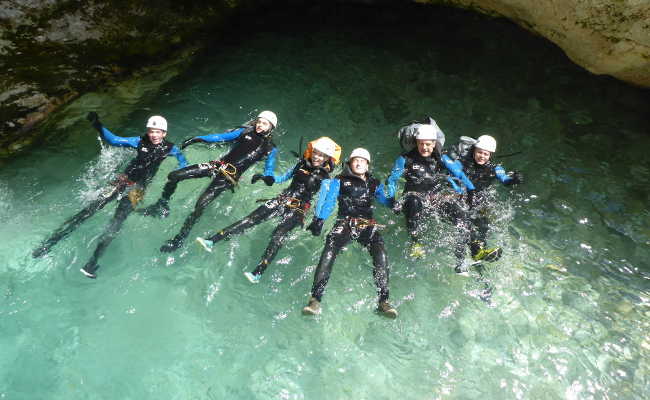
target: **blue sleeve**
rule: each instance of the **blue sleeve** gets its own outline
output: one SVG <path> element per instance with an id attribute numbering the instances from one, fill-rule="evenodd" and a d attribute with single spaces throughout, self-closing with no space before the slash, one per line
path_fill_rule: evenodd
<path id="1" fill-rule="evenodd" d="M 390 201 L 394 199 L 394 196 L 388 197 L 386 195 L 382 184 L 378 186 L 376 190 L 374 195 L 378 202 L 387 207 L 392 207 L 392 202 Z"/>
<path id="2" fill-rule="evenodd" d="M 315 208 L 314 213 L 316 217 L 324 220 L 329 217 L 335 208 L 340 188 L 340 181 L 337 179 L 327 179 L 322 181 L 321 187 L 319 194 L 318 201 Z"/>
<path id="3" fill-rule="evenodd" d="M 137 148 L 140 142 L 141 138 L 136 136 L 137 137 L 121 137 L 116 135 L 111 132 L 106 128 L 102 126 L 101 131 L 101 135 L 104 140 L 108 143 L 113 146 L 122 147 L 130 147 Z"/>
<path id="4" fill-rule="evenodd" d="M 209 134 L 211 135 L 196 136 L 196 138 L 204 141 L 210 143 L 221 143 L 231 141 L 237 138 L 244 132 L 245 128 L 239 128 L 229 132 L 221 133 Z"/>
<path id="5" fill-rule="evenodd" d="M 470 179 L 464 174 L 462 163 L 458 160 L 452 160 L 449 156 L 445 154 L 442 158 L 443 163 L 447 169 L 453 176 L 461 181 L 465 186 L 469 190 L 475 190 L 474 186 Z M 452 183 L 452 185 L 457 192 L 462 193 L 462 189 L 456 184 Z M 450 182 L 452 181 L 448 179 Z"/>
<path id="6" fill-rule="evenodd" d="M 168 156 L 175 156 L 178 162 L 178 169 L 186 167 L 188 163 L 185 157 L 179 148 L 174 145 Z"/>
<path id="7" fill-rule="evenodd" d="M 283 175 L 276 175 L 274 172 L 277 160 L 277 155 L 278 151 L 275 146 L 265 161 L 264 176 L 272 176 L 275 183 L 280 183 L 284 182 L 288 180 L 292 177 L 294 173 L 295 167 L 291 169 Z"/>
<path id="8" fill-rule="evenodd" d="M 501 183 L 505 183 L 509 182 L 512 178 L 506 174 L 505 170 L 501 165 L 497 165 L 494 170 L 497 178 Z"/>
<path id="9" fill-rule="evenodd" d="M 396 194 L 397 190 L 397 186 L 398 180 L 403 176 L 405 164 L 406 160 L 404 156 L 400 156 L 395 162 L 390 175 L 387 181 L 386 188 L 388 193 L 385 193 L 385 197 L 390 198 L 394 198 Z M 385 191 L 383 185 L 381 185 L 383 191 Z"/>

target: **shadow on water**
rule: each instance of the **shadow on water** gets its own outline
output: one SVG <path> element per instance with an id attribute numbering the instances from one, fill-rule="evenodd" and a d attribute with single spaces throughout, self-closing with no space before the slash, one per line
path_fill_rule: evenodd
<path id="1" fill-rule="evenodd" d="M 233 30 L 196 58 L 190 69 L 173 79 L 149 77 L 125 87 L 85 96 L 63 112 L 47 143 L 0 170 L 0 251 L 6 263 L 0 269 L 0 398 L 339 398 L 463 398 L 535 399 L 558 398 L 644 398 L 649 389 L 650 269 L 650 197 L 648 93 L 605 77 L 593 76 L 569 62 L 559 49 L 505 21 L 454 9 L 400 5 L 396 8 L 320 4 L 306 7 L 294 7 L 265 9 L 232 22 Z M 338 258 L 323 303 L 323 314 L 313 319 L 301 316 L 324 239 L 296 229 L 259 284 L 251 286 L 242 274 L 256 265 L 275 223 L 264 224 L 205 253 L 192 243 L 169 255 L 157 251 L 163 241 L 174 235 L 208 181 L 199 179 L 181 183 L 171 203 L 172 213 L 165 221 L 131 215 L 102 259 L 97 282 L 79 275 L 115 208 L 112 204 L 87 221 L 45 258 L 34 260 L 29 255 L 34 246 L 86 203 L 134 154 L 128 150 L 101 147 L 82 115 L 96 109 L 112 132 L 125 136 L 140 135 L 147 116 L 162 113 L 170 122 L 169 139 L 177 143 L 190 136 L 225 131 L 264 109 L 276 110 L 281 121 L 275 140 L 280 149 L 279 171 L 293 167 L 300 137 L 332 136 L 348 154 L 353 147 L 366 146 L 373 155 L 373 172 L 383 181 L 400 151 L 394 132 L 403 124 L 432 114 L 452 144 L 462 135 L 493 134 L 499 141 L 498 154 L 521 153 L 501 160 L 507 169 L 522 170 L 527 182 L 514 190 L 499 188 L 489 243 L 504 247 L 504 256 L 481 272 L 460 276 L 453 273 L 453 230 L 442 221 L 431 221 L 426 260 L 417 262 L 408 259 L 403 217 L 378 208 L 375 216 L 388 226 L 383 233 L 391 266 L 391 298 L 401 315 L 393 322 L 374 314 L 375 300 L 370 261 L 365 250 L 352 243 Z M 255 199 L 275 196 L 282 188 L 248 184 L 259 165 L 245 174 L 239 190 L 218 197 L 195 227 L 191 237 L 211 232 L 250 213 Z M 195 145 L 184 151 L 192 163 L 223 156 L 228 147 Z M 145 205 L 156 200 L 175 162 L 166 161 L 146 193 Z M 493 290 L 489 305 L 480 300 L 484 278 Z"/>

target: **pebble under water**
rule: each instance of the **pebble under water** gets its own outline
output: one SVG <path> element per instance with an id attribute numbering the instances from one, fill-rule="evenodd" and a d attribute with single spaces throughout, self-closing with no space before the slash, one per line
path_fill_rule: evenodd
<path id="1" fill-rule="evenodd" d="M 59 115 L 42 147 L 13 160 L 0 171 L 0 254 L 0 399 L 479 399 L 644 399 L 650 391 L 650 236 L 649 93 L 603 77 L 594 77 L 570 62 L 559 49 L 507 22 L 438 7 L 390 9 L 340 6 L 307 11 L 299 22 L 281 12 L 269 23 L 253 18 L 201 56 L 188 70 L 159 87 L 151 79 L 84 96 Z M 375 218 L 388 226 L 383 232 L 391 268 L 391 300 L 401 315 L 394 321 L 375 314 L 376 300 L 370 257 L 358 244 L 351 244 L 337 259 L 323 302 L 323 313 L 315 318 L 301 316 L 330 221 L 319 238 L 297 228 L 258 285 L 251 285 L 242 274 L 256 266 L 275 224 L 272 220 L 205 253 L 191 240 L 175 254 L 159 253 L 159 245 L 176 233 L 208 179 L 182 181 L 171 203 L 172 214 L 164 221 L 132 214 L 101 260 L 97 281 L 79 274 L 114 211 L 115 202 L 100 211 L 43 258 L 33 259 L 30 252 L 66 219 L 98 195 L 135 152 L 101 144 L 83 116 L 95 109 L 107 127 L 120 136 L 141 136 L 147 116 L 160 113 L 170 121 L 168 139 L 177 143 L 194 135 L 223 132 L 267 109 L 275 111 L 281 122 L 274 141 L 280 149 L 279 171 L 293 167 L 300 140 L 328 135 L 341 144 L 346 155 L 355 147 L 368 147 L 374 158 L 373 173 L 383 181 L 401 150 L 394 134 L 401 125 L 431 114 L 452 144 L 462 135 L 494 134 L 500 154 L 521 153 L 501 160 L 506 168 L 522 171 L 527 181 L 514 189 L 500 187 L 490 243 L 504 247 L 504 256 L 484 271 L 494 290 L 490 302 L 480 300 L 482 285 L 476 275 L 456 276 L 451 248 L 453 230 L 443 221 L 431 220 L 426 261 L 408 260 L 403 217 L 377 207 Z M 263 170 L 261 163 L 247 172 L 235 194 L 226 192 L 211 204 L 189 237 L 216 231 L 256 208 L 255 200 L 275 196 L 284 186 L 250 185 L 250 176 Z M 228 147 L 199 145 L 185 149 L 191 164 L 223 156 Z M 155 201 L 176 161 L 166 160 L 146 193 L 145 205 Z"/>

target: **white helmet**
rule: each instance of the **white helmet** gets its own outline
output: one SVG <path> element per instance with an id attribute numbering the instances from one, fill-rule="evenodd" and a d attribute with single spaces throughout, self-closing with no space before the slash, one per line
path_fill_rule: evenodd
<path id="1" fill-rule="evenodd" d="M 417 127 L 416 141 L 417 140 L 437 140 L 437 136 L 435 128 L 431 125 L 426 124 L 422 124 Z"/>
<path id="2" fill-rule="evenodd" d="M 481 135 L 477 140 L 476 144 L 474 146 L 479 149 L 485 150 L 494 153 L 496 150 L 496 145 L 497 145 L 496 141 L 492 136 L 486 135 Z"/>
<path id="3" fill-rule="evenodd" d="M 271 111 L 262 111 L 258 116 L 257 118 L 261 118 L 265 119 L 269 122 L 270 122 L 273 128 L 277 127 L 277 121 L 278 123 L 277 117 L 275 113 Z"/>
<path id="4" fill-rule="evenodd" d="M 167 131 L 167 123 L 166 119 L 161 116 L 153 116 L 148 119 L 146 126 L 146 128 L 161 129 L 159 130 Z"/>
<path id="5" fill-rule="evenodd" d="M 367 160 L 369 164 L 371 160 L 370 155 L 370 154 L 366 149 L 362 148 L 357 148 L 352 151 L 350 155 L 349 160 L 351 160 L 356 157 L 362 158 Z"/>
<path id="6" fill-rule="evenodd" d="M 336 143 L 330 139 L 325 137 L 322 137 L 313 142 L 312 148 L 330 157 L 334 157 L 336 153 Z"/>

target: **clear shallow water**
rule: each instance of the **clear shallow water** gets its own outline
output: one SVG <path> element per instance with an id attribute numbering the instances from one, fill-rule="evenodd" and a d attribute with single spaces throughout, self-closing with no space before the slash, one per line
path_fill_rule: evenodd
<path id="1" fill-rule="evenodd" d="M 648 210 L 650 171 L 645 151 L 650 144 L 647 93 L 587 74 L 568 62 L 558 50 L 508 24 L 433 7 L 413 14 L 349 9 L 309 14 L 310 31 L 281 19 L 212 50 L 186 72 L 144 98 L 131 94 L 144 89 L 129 87 L 86 96 L 62 114 L 45 146 L 4 166 L 0 172 L 0 255 L 0 398 L 354 399 L 473 399 L 642 399 L 649 393 L 650 311 L 650 214 Z M 123 136 L 140 135 L 146 117 L 157 112 L 169 118 L 171 141 L 234 127 L 262 108 L 277 111 L 280 120 L 281 169 L 290 168 L 300 137 L 330 135 L 348 152 L 359 145 L 372 150 L 375 174 L 383 180 L 400 150 L 393 134 L 404 123 L 428 114 L 434 116 L 452 144 L 460 135 L 495 134 L 501 153 L 524 152 L 503 160 L 506 168 L 523 170 L 527 183 L 514 193 L 503 189 L 491 241 L 506 248 L 505 256 L 486 271 L 494 287 L 491 306 L 479 300 L 476 278 L 454 275 L 446 224 L 432 222 L 430 255 L 425 263 L 406 261 L 402 218 L 380 209 L 376 217 L 389 225 L 384 234 L 392 268 L 391 297 L 401 314 L 395 322 L 374 315 L 375 296 L 367 253 L 354 244 L 339 256 L 323 302 L 324 314 L 314 319 L 301 316 L 323 241 L 297 229 L 259 285 L 250 285 L 241 274 L 256 265 L 274 224 L 267 223 L 207 254 L 191 243 L 170 257 L 156 249 L 176 232 L 208 180 L 183 181 L 173 199 L 171 217 L 162 221 L 132 215 L 102 258 L 98 281 L 87 280 L 77 271 L 87 261 L 114 210 L 113 204 L 95 215 L 43 259 L 32 260 L 30 251 L 66 218 L 81 209 L 133 155 L 129 150 L 102 148 L 82 115 L 97 109 L 108 127 Z M 271 197 L 283 187 L 245 184 L 234 195 L 226 193 L 214 202 L 192 233 L 192 238 L 221 227 L 251 212 L 254 199 Z M 147 192 L 146 205 L 155 200 L 175 162 L 167 160 Z M 194 146 L 185 152 L 192 163 L 216 158 L 227 149 Z M 360 14 L 373 22 L 359 27 Z M 246 173 L 244 183 L 262 166 Z M 416 21 L 422 29 L 401 22 Z"/>

